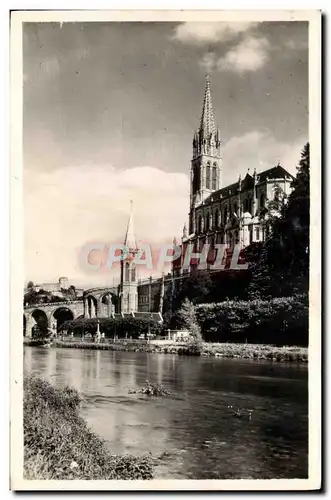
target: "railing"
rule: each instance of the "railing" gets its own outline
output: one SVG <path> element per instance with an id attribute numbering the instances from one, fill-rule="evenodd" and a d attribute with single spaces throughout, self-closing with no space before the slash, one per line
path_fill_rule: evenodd
<path id="1" fill-rule="evenodd" d="M 98 340 L 92 337 L 79 337 L 63 336 L 59 335 L 52 340 L 57 341 L 75 343 L 83 343 L 106 344 L 125 344 L 129 343 L 138 344 L 147 344 L 148 340 L 143 339 L 117 338 L 102 338 Z"/>
<path id="2" fill-rule="evenodd" d="M 101 287 L 86 289 L 84 290 L 83 295 L 87 295 L 92 294 L 98 292 L 102 292 L 105 290 L 110 292 L 108 293 L 117 293 L 117 290 L 118 286 L 114 286 L 112 287 Z"/>
<path id="3" fill-rule="evenodd" d="M 24 309 L 34 309 L 40 307 L 44 307 L 51 306 L 51 307 L 55 306 L 68 305 L 72 304 L 83 303 L 83 300 L 81 299 L 75 299 L 77 300 L 72 300 L 56 302 L 45 302 L 33 304 L 30 305 L 30 304 L 24 306 Z"/>

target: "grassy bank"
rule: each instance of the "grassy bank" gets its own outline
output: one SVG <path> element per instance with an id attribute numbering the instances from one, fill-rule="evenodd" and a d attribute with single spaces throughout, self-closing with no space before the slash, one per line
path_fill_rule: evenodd
<path id="1" fill-rule="evenodd" d="M 236 358 L 262 360 L 269 360 L 277 362 L 297 362 L 308 363 L 308 349 L 304 347 L 286 346 L 283 347 L 270 345 L 254 344 L 212 343 L 203 342 L 201 345 L 201 355 L 229 358 Z M 140 343 L 127 341 L 117 342 L 107 342 L 98 344 L 93 342 L 69 341 L 61 341 L 57 340 L 52 345 L 57 347 L 119 351 L 134 352 L 166 353 L 173 354 L 186 354 L 185 350 L 186 344 L 178 342 L 158 342 L 148 343 L 144 342 Z M 27 345 L 31 345 L 28 340 L 24 340 Z"/>
<path id="2" fill-rule="evenodd" d="M 297 362 L 308 363 L 308 349 L 304 347 L 288 346 L 281 347 L 277 346 L 256 344 L 242 344 L 220 343 L 204 343 L 202 355 L 212 356 L 216 356 L 228 358 L 258 359 L 261 360 L 269 360 L 277 362 Z"/>
<path id="3" fill-rule="evenodd" d="M 24 383 L 24 472 L 26 479 L 142 479 L 153 479 L 153 466 L 151 457 L 118 456 L 111 454 L 104 441 L 91 431 L 84 420 L 79 415 L 79 409 L 81 398 L 77 391 L 69 388 L 61 389 L 56 389 L 49 383 L 31 376 L 25 376 Z"/>

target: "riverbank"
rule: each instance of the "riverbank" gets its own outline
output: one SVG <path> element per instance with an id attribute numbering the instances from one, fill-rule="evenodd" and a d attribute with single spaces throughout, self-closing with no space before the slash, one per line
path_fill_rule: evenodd
<path id="1" fill-rule="evenodd" d="M 47 382 L 29 375 L 24 378 L 24 475 L 26 479 L 82 479 L 87 480 L 108 479 L 130 479 L 153 479 L 153 465 L 151 457 L 118 456 L 111 454 L 104 441 L 91 431 L 84 420 L 79 415 L 79 409 L 82 399 L 77 391 L 69 388 L 57 389 Z"/>
<path id="2" fill-rule="evenodd" d="M 287 362 L 308 363 L 308 348 L 295 346 L 279 346 L 256 344 L 209 343 L 203 342 L 201 345 L 201 355 L 228 358 L 236 358 L 258 360 L 267 360 L 277 362 Z M 185 350 L 186 344 L 179 342 L 164 341 L 138 342 L 123 341 L 98 343 L 77 341 L 73 340 L 64 341 L 58 340 L 53 341 L 52 346 L 56 347 L 103 350 L 137 352 L 172 354 L 181 355 L 186 354 Z M 25 345 L 32 345 L 31 340 L 24 339 Z"/>

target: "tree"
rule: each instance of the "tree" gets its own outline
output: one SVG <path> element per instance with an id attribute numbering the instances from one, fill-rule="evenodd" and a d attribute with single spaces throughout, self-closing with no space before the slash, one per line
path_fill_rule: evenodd
<path id="1" fill-rule="evenodd" d="M 292 275 L 308 285 L 309 269 L 309 238 L 310 216 L 310 152 L 309 143 L 307 143 L 302 152 L 298 168 L 297 175 L 292 184 L 293 190 L 290 195 L 288 203 L 285 208 L 284 221 L 284 231 L 286 247 L 289 254 L 290 262 L 290 271 Z"/>
<path id="2" fill-rule="evenodd" d="M 27 285 L 27 289 L 29 290 L 33 290 L 34 286 L 34 285 L 33 281 L 28 281 Z"/>
<path id="3" fill-rule="evenodd" d="M 295 178 L 292 183 L 292 191 L 288 198 L 287 203 L 282 202 L 280 216 L 271 219 L 271 237 L 267 239 L 262 249 L 259 260 L 252 267 L 252 279 L 249 289 L 250 298 L 263 297 L 287 296 L 297 293 L 304 293 L 308 291 L 309 281 L 309 225 L 310 203 L 309 193 L 310 177 L 310 166 L 309 143 L 307 143 L 303 149 Z"/>
<path id="4" fill-rule="evenodd" d="M 76 290 L 74 285 L 71 285 L 68 289 L 67 294 L 70 299 L 74 300 L 77 296 Z"/>
<path id="5" fill-rule="evenodd" d="M 189 330 L 196 341 L 201 341 L 202 339 L 200 326 L 199 325 L 196 316 L 195 308 L 193 304 L 190 300 L 186 298 L 183 303 L 181 308 L 179 310 L 177 316 L 177 320 L 178 324 L 181 328 L 185 328 Z"/>
<path id="6" fill-rule="evenodd" d="M 194 303 L 200 303 L 204 302 L 206 297 L 211 291 L 213 284 L 210 275 L 207 271 L 191 270 L 190 274 L 183 277 L 173 299 L 174 305 L 174 309 L 178 309 L 183 303 L 185 299 L 188 299 Z"/>

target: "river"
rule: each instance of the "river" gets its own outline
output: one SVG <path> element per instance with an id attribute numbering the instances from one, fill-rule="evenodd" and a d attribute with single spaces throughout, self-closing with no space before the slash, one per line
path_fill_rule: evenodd
<path id="1" fill-rule="evenodd" d="M 82 414 L 94 431 L 107 441 L 112 451 L 119 454 L 129 453 L 138 455 L 151 452 L 154 456 L 162 456 L 156 469 L 155 477 L 169 479 L 235 479 L 306 478 L 308 474 L 308 370 L 306 365 L 263 362 L 245 360 L 179 356 L 167 354 L 154 354 L 72 349 L 24 347 L 24 370 L 40 375 L 58 387 L 69 385 L 79 390 L 85 398 Z M 163 384 L 172 394 L 164 398 L 153 398 L 128 393 L 130 388 L 139 389 L 144 385 L 146 380 Z M 234 417 L 230 405 L 253 410 L 251 419 Z"/>

